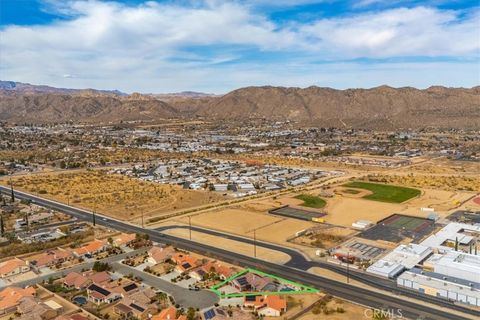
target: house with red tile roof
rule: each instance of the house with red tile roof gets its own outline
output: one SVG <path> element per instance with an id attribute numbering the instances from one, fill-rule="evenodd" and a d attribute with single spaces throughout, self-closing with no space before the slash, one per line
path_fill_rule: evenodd
<path id="1" fill-rule="evenodd" d="M 91 273 L 87 274 L 88 279 L 95 283 L 99 284 L 103 284 L 102 285 L 110 281 L 111 281 L 111 277 L 109 273 L 105 271 L 103 271 L 101 272 Z"/>
<path id="2" fill-rule="evenodd" d="M 153 246 L 152 248 L 148 250 L 148 255 L 147 262 L 153 263 L 154 264 L 158 264 L 163 263 L 172 258 L 176 251 L 175 251 L 173 247 L 170 246 L 166 247 Z"/>
<path id="3" fill-rule="evenodd" d="M 96 239 L 79 248 L 77 248 L 73 250 L 73 254 L 78 257 L 84 257 L 87 255 L 95 255 L 106 250 L 107 246 L 107 244 L 105 240 L 98 240 Z"/>
<path id="4" fill-rule="evenodd" d="M 158 311 L 156 305 L 151 303 L 146 303 L 139 301 L 134 300 L 129 297 L 123 299 L 118 303 L 114 307 L 114 312 L 119 315 L 123 319 L 127 319 L 134 318 L 143 320 L 149 318 Z"/>
<path id="5" fill-rule="evenodd" d="M 185 320 L 188 318 L 184 315 L 179 315 L 181 316 L 177 317 L 177 309 L 174 307 L 172 306 L 168 308 L 163 310 L 158 314 L 152 317 L 151 320 Z"/>
<path id="6" fill-rule="evenodd" d="M 188 271 L 194 268 L 198 265 L 198 259 L 190 255 L 178 252 L 179 253 L 174 254 L 172 258 L 173 261 L 177 264 L 175 268 L 175 270 L 179 273 L 183 273 Z"/>
<path id="7" fill-rule="evenodd" d="M 74 288 L 78 290 L 84 290 L 88 285 L 92 283 L 92 281 L 86 276 L 82 274 L 75 272 L 70 272 L 63 280 L 63 285 L 67 288 Z"/>
<path id="8" fill-rule="evenodd" d="M 266 317 L 277 317 L 281 315 L 286 312 L 287 308 L 287 302 L 284 298 L 279 295 L 268 295 L 266 296 L 246 296 L 244 299 L 244 306 L 249 308 L 253 308 L 259 315 Z"/>
<path id="9" fill-rule="evenodd" d="M 6 278 L 23 273 L 30 271 L 30 267 L 28 263 L 28 262 L 22 260 L 17 258 L 14 258 L 0 263 L 0 278 Z"/>
<path id="10" fill-rule="evenodd" d="M 28 287 L 24 289 L 17 287 L 8 287 L 1 291 L 0 292 L 0 315 L 11 313 L 16 311 L 21 299 L 27 297 L 34 297 L 36 294 L 36 290 L 32 287 Z"/>
<path id="11" fill-rule="evenodd" d="M 16 311 L 22 315 L 17 319 L 22 320 L 49 320 L 55 318 L 58 314 L 57 310 L 53 309 L 47 302 L 43 303 L 40 299 L 33 297 L 23 297 L 20 301 Z"/>
<path id="12" fill-rule="evenodd" d="M 121 234 L 114 237 L 111 239 L 113 240 L 112 245 L 118 247 L 126 247 L 133 243 L 134 242 L 136 238 L 136 234 L 134 233 L 128 233 L 130 234 L 125 233 L 121 233 Z"/>
<path id="13" fill-rule="evenodd" d="M 50 267 L 59 263 L 62 263 L 66 261 L 71 260 L 74 258 L 73 252 L 69 249 L 57 248 L 58 249 L 49 250 L 40 254 L 33 256 L 29 257 L 29 264 L 33 267 L 39 269 L 39 268 Z"/>

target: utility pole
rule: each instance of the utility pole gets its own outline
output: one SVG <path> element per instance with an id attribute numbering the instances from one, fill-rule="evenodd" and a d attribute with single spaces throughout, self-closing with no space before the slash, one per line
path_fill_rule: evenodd
<path id="1" fill-rule="evenodd" d="M 3 215 L 4 214 L 0 215 L 0 230 L 1 234 L 0 236 L 3 237 L 4 235 L 4 224 Z"/>
<path id="2" fill-rule="evenodd" d="M 95 215 L 96 205 L 96 200 L 94 203 L 94 208 L 92 213 L 93 225 L 95 228 L 96 224 L 96 219 Z"/>
<path id="3" fill-rule="evenodd" d="M 13 203 L 15 201 L 15 197 L 13 187 L 13 183 L 11 178 L 10 178 L 11 194 L 11 202 Z"/>
<path id="4" fill-rule="evenodd" d="M 191 220 L 191 216 L 188 216 L 189 222 L 189 238 L 191 242 L 192 239 L 192 229 Z"/>
<path id="5" fill-rule="evenodd" d="M 254 255 L 255 259 L 257 256 L 256 241 L 256 229 L 253 230 L 254 234 L 254 239 L 253 237 L 254 245 Z"/>
<path id="6" fill-rule="evenodd" d="M 350 253 L 348 250 L 347 255 L 347 283 L 349 283 L 349 257 Z"/>

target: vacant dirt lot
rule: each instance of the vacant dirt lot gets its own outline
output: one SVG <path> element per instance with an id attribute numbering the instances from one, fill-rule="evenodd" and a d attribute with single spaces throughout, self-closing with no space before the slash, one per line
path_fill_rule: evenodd
<path id="1" fill-rule="evenodd" d="M 141 216 L 143 211 L 145 218 L 162 215 L 168 212 L 199 206 L 222 200 L 222 196 L 213 193 L 189 190 L 185 190 L 179 187 L 148 182 L 119 175 L 113 175 L 100 171 L 77 171 L 73 173 L 61 173 L 18 177 L 12 180 L 15 188 L 39 195 L 43 197 L 52 199 L 80 207 L 92 210 L 114 217 L 125 220 L 132 220 Z M 7 184 L 8 180 L 0 180 L 3 185 Z"/>
<path id="2" fill-rule="evenodd" d="M 202 233 L 192 231 L 192 240 L 215 247 L 224 249 L 248 256 L 254 256 L 254 249 L 253 245 L 243 243 Z M 284 253 L 267 249 L 257 246 L 256 254 L 259 259 L 281 264 L 288 262 L 290 257 Z M 189 230 L 185 229 L 172 229 L 167 231 L 167 233 L 184 238 L 189 238 Z"/>

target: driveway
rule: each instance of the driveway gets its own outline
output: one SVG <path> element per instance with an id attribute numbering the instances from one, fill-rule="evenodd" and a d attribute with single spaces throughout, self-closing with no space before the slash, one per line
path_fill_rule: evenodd
<path id="1" fill-rule="evenodd" d="M 208 290 L 192 291 L 150 274 L 125 265 L 117 262 L 112 264 L 113 269 L 117 272 L 126 275 L 131 274 L 142 279 L 144 283 L 154 288 L 156 288 L 171 295 L 175 300 L 175 302 L 184 307 L 190 307 L 202 309 L 213 306 L 214 304 L 219 302 L 218 296 L 214 293 Z"/>

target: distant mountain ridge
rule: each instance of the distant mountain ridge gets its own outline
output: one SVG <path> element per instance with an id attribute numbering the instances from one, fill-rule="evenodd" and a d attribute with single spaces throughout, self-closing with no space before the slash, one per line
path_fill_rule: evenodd
<path id="1" fill-rule="evenodd" d="M 127 95 L 127 94 L 117 90 L 107 90 L 85 89 L 75 89 L 59 88 L 43 85 L 34 85 L 27 83 L 18 82 L 12 81 L 4 81 L 0 80 L 0 93 L 5 94 L 12 93 L 35 94 L 49 93 L 58 94 L 88 94 L 86 93 L 95 94 L 111 94 L 121 96 Z"/>
<path id="2" fill-rule="evenodd" d="M 423 90 L 409 87 L 395 88 L 384 86 L 368 89 L 353 89 L 339 90 L 314 86 L 306 88 L 292 88 L 267 86 L 241 88 L 220 96 L 194 92 L 187 92 L 168 94 L 136 94 L 126 95 L 116 91 L 61 89 L 46 86 L 20 85 L 4 80 L 0 84 L 0 120 L 11 122 L 46 123 L 67 121 L 97 123 L 139 120 L 155 120 L 169 118 L 203 118 L 208 121 L 242 121 L 248 119 L 292 120 L 306 125 L 349 128 L 393 129 L 430 127 L 480 129 L 480 87 L 466 88 L 450 88 L 435 86 Z"/>

